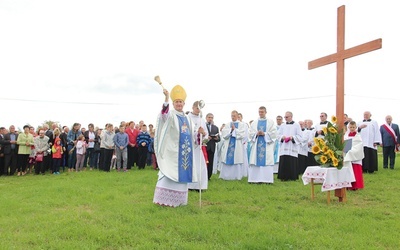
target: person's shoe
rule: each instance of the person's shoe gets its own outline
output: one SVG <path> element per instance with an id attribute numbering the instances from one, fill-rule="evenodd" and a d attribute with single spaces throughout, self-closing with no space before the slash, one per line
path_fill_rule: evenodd
<path id="1" fill-rule="evenodd" d="M 58 172 L 53 172 L 53 175 L 56 175 L 57 173 Z"/>
<path id="2" fill-rule="evenodd" d="M 22 174 L 19 172 L 18 171 L 17 176 L 20 176 Z"/>

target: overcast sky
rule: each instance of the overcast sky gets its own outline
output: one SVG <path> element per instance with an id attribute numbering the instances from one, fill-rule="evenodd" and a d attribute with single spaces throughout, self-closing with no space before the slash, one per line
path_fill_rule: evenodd
<path id="1" fill-rule="evenodd" d="M 391 114 L 395 123 L 400 123 L 398 82 L 400 77 L 398 67 L 400 37 L 398 25 L 400 17 L 394 1 L 385 0 L 381 1 L 356 0 L 350 1 L 291 0 L 285 1 L 238 1 L 232 0 L 174 1 L 117 1 L 82 0 L 74 1 L 0 0 L 0 58 L 1 108 L 0 125 L 7 127 L 12 124 L 21 127 L 27 123 L 37 126 L 46 120 L 52 120 L 70 126 L 75 122 L 81 122 L 85 128 L 90 121 L 101 127 L 108 122 L 118 124 L 121 120 L 150 123 L 154 123 L 163 101 L 162 89 L 153 79 L 159 74 L 165 88 L 170 89 L 178 83 L 187 90 L 186 110 L 190 110 L 193 102 L 202 99 L 207 103 L 202 113 L 214 112 L 216 125 L 230 121 L 230 112 L 235 109 L 242 112 L 246 121 L 254 119 L 258 116 L 258 106 L 267 106 L 268 114 L 272 119 L 288 110 L 294 112 L 294 120 L 311 119 L 318 123 L 320 112 L 327 112 L 329 117 L 335 113 L 336 63 L 313 70 L 307 70 L 308 61 L 336 52 L 337 7 L 346 4 L 346 49 L 379 38 L 383 38 L 383 48 L 348 60 L 345 64 L 345 112 L 356 121 L 362 120 L 364 111 L 369 110 L 380 125 L 386 115 Z"/>

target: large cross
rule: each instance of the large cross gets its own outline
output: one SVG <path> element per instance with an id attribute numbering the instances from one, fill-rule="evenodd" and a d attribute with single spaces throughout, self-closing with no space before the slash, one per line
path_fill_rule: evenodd
<path id="1" fill-rule="evenodd" d="M 382 39 L 378 39 L 353 47 L 349 49 L 345 49 L 345 5 L 338 7 L 337 32 L 337 52 L 333 54 L 308 62 L 308 68 L 309 70 L 329 64 L 336 62 L 337 66 L 337 70 L 336 103 L 336 109 L 337 123 L 340 128 L 343 128 L 344 122 L 344 60 L 355 56 L 375 50 L 382 48 Z"/>

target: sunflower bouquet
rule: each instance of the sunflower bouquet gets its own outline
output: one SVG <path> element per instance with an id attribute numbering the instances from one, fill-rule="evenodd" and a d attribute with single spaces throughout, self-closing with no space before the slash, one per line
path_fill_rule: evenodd
<path id="1" fill-rule="evenodd" d="M 345 142 L 343 140 L 343 131 L 338 129 L 337 122 L 337 118 L 333 115 L 330 122 L 328 122 L 327 127 L 323 127 L 324 138 L 320 138 L 314 137 L 314 145 L 312 148 L 312 152 L 315 156 L 315 160 L 323 167 L 334 167 L 340 170 L 343 166 L 343 150 L 345 146 Z"/>

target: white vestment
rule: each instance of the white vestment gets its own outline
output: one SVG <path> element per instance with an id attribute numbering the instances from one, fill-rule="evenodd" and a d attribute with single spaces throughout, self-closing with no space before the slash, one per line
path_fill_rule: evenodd
<path id="1" fill-rule="evenodd" d="M 377 143 L 382 144 L 382 140 L 380 132 L 380 128 L 377 122 L 373 120 L 371 121 L 363 121 L 358 123 L 357 125 L 358 129 L 361 125 L 367 125 L 365 128 L 361 129 L 360 134 L 364 147 L 367 147 L 372 149 L 377 150 L 377 146 L 374 146 L 374 143 Z"/>
<path id="2" fill-rule="evenodd" d="M 260 118 L 253 121 L 250 128 L 250 136 L 252 145 L 250 153 L 249 164 L 248 182 L 253 183 L 258 183 L 262 182 L 267 183 L 273 183 L 274 181 L 273 171 L 274 161 L 274 155 L 275 141 L 277 137 L 277 130 L 273 120 L 271 119 L 264 119 Z M 263 136 L 257 136 L 259 126 L 258 124 L 260 120 L 266 121 L 266 128 L 262 130 L 266 135 Z M 257 165 L 257 157 L 265 157 L 265 165 Z M 264 138 L 265 143 L 259 143 L 259 139 L 262 137 Z"/>
<path id="3" fill-rule="evenodd" d="M 323 130 L 324 127 L 325 129 L 328 125 L 328 122 L 324 124 L 316 124 L 314 133 L 314 137 L 322 138 L 326 137 L 322 134 L 315 136 L 317 131 Z"/>
<path id="4" fill-rule="evenodd" d="M 179 182 L 179 155 L 179 150 L 181 146 L 179 141 L 180 137 L 181 129 L 188 129 L 190 132 L 192 143 L 192 148 L 188 150 L 192 152 L 196 142 L 196 138 L 192 127 L 190 118 L 186 117 L 189 124 L 186 124 L 185 128 L 180 128 L 178 117 L 185 117 L 184 112 L 179 112 L 173 109 L 169 111 L 169 107 L 158 115 L 156 130 L 156 134 L 154 140 L 154 147 L 159 169 L 158 177 L 153 202 L 157 204 L 176 207 L 177 206 L 187 204 L 187 198 L 188 186 L 187 182 Z M 196 168 L 192 168 L 192 181 L 197 181 L 197 176 Z M 167 103 L 164 103 L 164 110 L 167 105 Z"/>
<path id="5" fill-rule="evenodd" d="M 200 189 L 199 184 L 200 181 L 201 183 L 201 189 L 204 190 L 208 188 L 208 180 L 207 167 L 204 156 L 202 149 L 201 151 L 201 146 L 197 142 L 193 147 L 193 153 L 194 157 L 193 160 L 193 166 L 196 170 L 199 175 L 197 179 L 198 179 L 198 182 L 196 182 L 188 183 L 188 188 L 191 189 Z M 189 113 L 188 115 L 192 122 L 192 124 L 194 128 L 194 135 L 198 135 L 199 126 L 203 128 L 206 134 L 206 135 L 202 136 L 202 141 L 204 138 L 208 138 L 208 130 L 207 130 L 205 121 L 198 115 L 194 115 L 193 113 Z M 213 159 L 208 159 L 211 160 Z"/>
<path id="6" fill-rule="evenodd" d="M 315 128 L 309 128 L 311 129 L 307 129 L 305 135 L 307 137 L 308 145 L 308 152 L 312 152 L 312 147 L 315 143 L 314 142 L 315 131 L 316 132 Z"/>
<path id="7" fill-rule="evenodd" d="M 344 166 L 347 167 L 352 167 L 352 163 L 362 165 L 362 160 L 364 157 L 363 143 L 361 137 L 358 132 L 354 137 L 349 137 L 347 132 L 344 137 L 344 140 L 352 139 L 352 146 L 350 150 L 346 153 L 345 154 L 344 161 Z"/>
<path id="8" fill-rule="evenodd" d="M 309 134 L 308 130 L 305 129 L 301 131 L 302 138 L 299 145 L 299 149 L 298 154 L 301 155 L 308 156 L 308 152 L 309 146 L 308 148 Z"/>
<path id="9" fill-rule="evenodd" d="M 299 124 L 297 123 L 289 124 L 283 123 L 281 126 L 279 131 L 277 140 L 279 140 L 280 142 L 280 156 L 285 155 L 287 155 L 292 156 L 297 158 L 298 156 L 299 146 L 302 141 L 302 132 Z M 282 136 L 288 137 L 292 136 L 294 141 L 294 144 L 292 141 L 286 142 L 281 142 Z"/>
<path id="10" fill-rule="evenodd" d="M 244 158 L 243 143 L 242 141 L 245 136 L 245 127 L 246 125 L 239 121 L 236 121 L 237 127 L 231 133 L 231 122 L 226 123 L 227 125 L 222 131 L 222 139 L 223 143 L 221 155 L 221 163 L 222 161 L 221 167 L 220 174 L 219 178 L 226 180 L 241 180 L 243 177 L 243 166 Z M 230 142 L 232 138 L 236 138 L 234 150 L 233 152 L 233 147 L 229 147 Z M 228 154 L 234 159 L 233 164 L 227 164 L 227 159 Z"/>
<path id="11" fill-rule="evenodd" d="M 243 172 L 243 177 L 247 177 L 248 175 L 249 162 L 248 155 L 248 148 L 250 143 L 249 140 L 249 126 L 247 123 L 243 122 L 245 126 L 245 135 L 242 141 L 243 145 L 244 156 L 243 157 L 243 166 L 242 164 Z"/>

